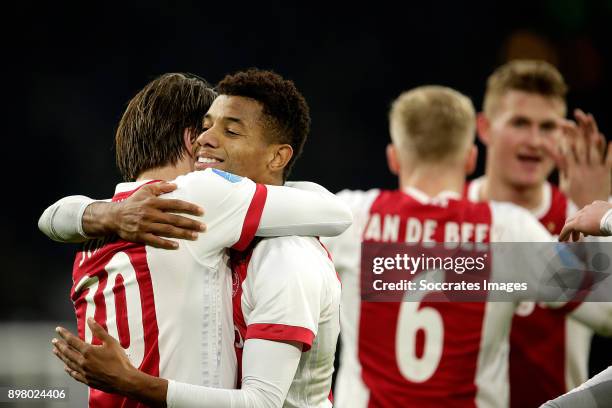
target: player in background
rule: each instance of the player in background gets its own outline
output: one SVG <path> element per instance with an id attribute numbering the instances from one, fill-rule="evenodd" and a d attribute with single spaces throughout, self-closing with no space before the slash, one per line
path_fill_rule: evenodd
<path id="1" fill-rule="evenodd" d="M 606 153 L 605 140 L 598 130 L 594 117 L 576 109 L 575 115 L 577 124 L 565 120 L 567 86 L 558 70 L 544 61 L 516 60 L 501 66 L 489 77 L 484 98 L 484 108 L 477 120 L 479 138 L 487 148 L 485 175 L 470 182 L 466 190 L 467 197 L 473 201 L 491 200 L 512 202 L 527 209 L 554 235 L 558 235 L 567 217 L 572 215 L 577 209 L 597 199 L 608 200 L 612 159 L 609 145 Z M 517 408 L 536 406 L 579 385 L 587 379 L 587 366 L 593 331 L 571 318 L 574 308 L 610 308 L 611 304 L 599 303 L 584 304 L 572 303 L 563 310 L 551 310 L 531 302 L 524 302 L 518 310 L 512 325 L 510 359 L 511 406 Z M 562 186 L 571 199 L 547 180 L 555 166 L 554 157 L 559 142 L 565 147 L 560 173 Z"/>
<path id="2" fill-rule="evenodd" d="M 428 294 L 418 302 L 368 302 L 360 299 L 360 254 L 362 242 L 548 242 L 553 238 L 527 211 L 510 203 L 484 202 L 474 203 L 462 198 L 466 175 L 473 171 L 476 163 L 475 130 L 475 112 L 470 100 L 452 89 L 428 85 L 406 92 L 394 101 L 390 114 L 390 130 L 392 141 L 387 150 L 389 167 L 399 178 L 399 190 L 342 191 L 338 194 L 353 208 L 354 224 L 338 238 L 325 240 L 343 282 L 341 315 L 342 321 L 342 351 L 335 395 L 337 407 L 447 407 L 507 407 L 509 403 L 508 366 L 509 329 L 520 294 L 515 302 L 482 302 L 478 303 L 432 302 L 427 299 L 439 293 Z M 610 315 L 581 315 L 584 322 L 594 326 L 609 326 Z M 523 272 L 537 274 L 535 269 Z"/>
<path id="3" fill-rule="evenodd" d="M 86 351 L 86 362 L 78 364 L 80 357 L 66 347 L 63 341 L 58 342 L 56 351 L 72 370 L 71 374 L 77 379 L 103 389 L 121 393 L 154 405 L 214 407 L 280 406 L 303 407 L 330 407 L 331 380 L 335 349 L 339 328 L 340 284 L 328 254 L 317 239 L 303 237 L 285 237 L 263 240 L 232 256 L 234 287 L 234 314 L 237 353 L 242 356 L 242 389 L 238 391 L 216 389 L 148 376 L 130 365 L 120 345 L 99 326 L 92 322 L 92 330 L 105 341 L 102 347 L 91 347 L 62 329 L 61 334 L 77 350 Z M 212 167 L 246 175 L 256 180 L 282 186 L 295 159 L 300 153 L 308 131 L 310 121 L 306 102 L 292 83 L 269 71 L 250 70 L 225 77 L 217 87 L 221 94 L 213 103 L 204 120 L 204 132 L 197 138 L 197 169 Z M 192 355 L 190 350 L 185 350 L 186 355 Z M 209 224 L 209 232 L 215 227 Z"/>
<path id="4" fill-rule="evenodd" d="M 249 246 L 255 235 L 273 236 L 287 234 L 334 234 L 344 230 L 350 224 L 351 214 L 343 203 L 320 187 L 314 192 L 278 186 L 268 186 L 213 168 L 223 161 L 254 176 L 266 171 L 280 172 L 291 161 L 293 148 L 301 140 L 281 140 L 278 136 L 264 137 L 266 130 L 276 130 L 280 124 L 269 125 L 261 105 L 249 98 L 221 96 L 215 103 L 225 113 L 228 99 L 233 101 L 233 110 L 216 124 L 216 135 L 235 142 L 225 144 L 213 155 L 204 147 L 196 153 L 192 150 L 193 134 L 202 127 L 202 119 L 215 95 L 203 81 L 180 74 L 167 74 L 150 83 L 132 99 L 120 123 L 117 134 L 117 160 L 124 178 L 131 181 L 118 185 L 113 201 L 120 202 L 151 180 L 174 179 L 177 188 L 165 197 L 190 201 L 206 209 L 206 214 L 194 218 L 198 225 L 208 224 L 209 232 L 197 240 L 182 242 L 177 251 L 167 251 L 110 237 L 88 242 L 75 259 L 72 296 L 75 306 L 80 337 L 95 344 L 101 344 L 85 322 L 93 317 L 126 348 L 129 363 L 152 376 L 160 375 L 195 384 L 231 388 L 236 385 L 236 360 L 233 348 L 234 330 L 232 319 L 232 284 L 224 249 L 230 247 L 242 250 Z M 47 210 L 40 221 L 41 230 L 62 239 L 78 236 L 81 226 L 86 234 L 105 233 L 115 225 L 103 225 L 109 218 L 105 216 L 93 220 L 94 229 L 75 207 L 88 212 L 89 199 L 76 200 L 72 203 L 64 203 Z M 91 389 L 90 407 L 138 406 L 137 401 Z M 97 203 L 93 211 L 102 213 L 121 204 Z M 241 161 L 258 158 L 250 168 Z M 204 171 L 192 172 L 195 161 Z M 253 345 L 253 355 L 257 356 L 262 351 Z"/>

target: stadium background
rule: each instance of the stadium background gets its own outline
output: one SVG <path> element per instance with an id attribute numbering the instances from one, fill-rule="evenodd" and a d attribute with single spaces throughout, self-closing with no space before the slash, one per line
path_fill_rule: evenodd
<path id="1" fill-rule="evenodd" d="M 390 102 L 402 91 L 422 84 L 443 84 L 467 93 L 480 108 L 486 78 L 498 64 L 517 57 L 543 58 L 558 66 L 570 84 L 569 105 L 594 113 L 603 132 L 612 135 L 610 108 L 612 53 L 612 0 L 550 0 L 534 1 L 421 2 L 408 4 L 318 5 L 267 7 L 258 4 L 136 1 L 113 6 L 84 3 L 67 7 L 54 2 L 43 6 L 32 3 L 6 5 L 2 18 L 2 103 L 4 136 L 4 194 L 0 240 L 3 268 L 0 296 L 0 386 L 36 386 L 74 383 L 66 377 L 50 352 L 51 329 L 58 323 L 73 325 L 73 310 L 69 300 L 70 274 L 75 247 L 50 243 L 37 229 L 36 222 L 43 208 L 64 195 L 80 193 L 99 198 L 108 197 L 119 180 L 112 149 L 115 127 L 128 100 L 153 77 L 166 72 L 193 72 L 215 84 L 226 73 L 252 66 L 274 70 L 295 81 L 311 107 L 312 131 L 292 178 L 313 180 L 335 191 L 344 188 L 395 187 L 395 180 L 387 170 L 383 147 L 388 143 L 386 116 Z M 597 371 L 612 362 L 612 353 L 595 355 L 591 369 Z M 82 389 L 74 387 L 76 405 Z"/>

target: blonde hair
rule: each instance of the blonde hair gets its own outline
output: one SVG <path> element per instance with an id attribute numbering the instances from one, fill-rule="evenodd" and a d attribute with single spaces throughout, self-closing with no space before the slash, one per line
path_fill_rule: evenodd
<path id="1" fill-rule="evenodd" d="M 421 86 L 401 94 L 392 104 L 389 115 L 391 137 L 394 144 L 399 150 L 402 157 L 408 157 L 412 160 L 431 162 L 460 159 L 465 155 L 472 144 L 475 136 L 475 109 L 470 99 L 459 92 L 447 87 L 439 86 Z"/>
<path id="2" fill-rule="evenodd" d="M 493 115 L 500 98 L 507 92 L 513 90 L 522 91 L 536 94 L 550 98 L 555 98 L 563 102 L 565 110 L 565 98 L 567 91 L 567 86 L 561 73 L 552 65 L 542 60 L 515 60 L 507 63 L 496 69 L 489 77 L 483 103 L 483 110 L 487 116 Z"/>

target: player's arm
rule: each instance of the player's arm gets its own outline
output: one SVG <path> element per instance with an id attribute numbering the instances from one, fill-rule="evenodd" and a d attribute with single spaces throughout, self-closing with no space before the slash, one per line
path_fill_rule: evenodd
<path id="1" fill-rule="evenodd" d="M 260 224 L 255 235 L 263 237 L 294 235 L 311 236 L 335 236 L 341 234 L 351 225 L 353 218 L 350 208 L 340 199 L 323 187 L 315 183 L 300 182 L 294 183 L 293 187 L 279 186 L 267 186 L 268 195 Z"/>
<path id="2" fill-rule="evenodd" d="M 542 405 L 541 408 L 596 408 L 609 406 L 609 402 L 612 401 L 612 367 L 609 367 L 573 390 L 557 398 Z"/>
<path id="3" fill-rule="evenodd" d="M 91 238 L 116 234 L 127 241 L 143 243 L 161 248 L 172 249 L 177 247 L 176 242 L 160 238 L 159 236 L 192 240 L 197 239 L 197 233 L 205 230 L 204 224 L 198 221 L 171 213 L 202 215 L 202 208 L 184 201 L 158 198 L 158 195 L 170 192 L 176 189 L 176 184 L 162 182 L 145 185 L 127 199 L 120 202 L 96 201 L 84 196 L 72 196 L 61 199 L 46 209 L 41 216 L 38 223 L 39 229 L 50 238 L 59 242 L 82 242 Z"/>
<path id="4" fill-rule="evenodd" d="M 102 340 L 102 345 L 96 346 L 85 343 L 65 329 L 59 328 L 58 333 L 62 339 L 54 339 L 54 353 L 65 363 L 68 374 L 78 381 L 103 391 L 122 395 L 154 407 L 197 408 L 241 408 L 254 407 L 269 408 L 282 406 L 298 366 L 301 354 L 301 344 L 254 339 L 245 341 L 243 357 L 243 371 L 242 390 L 229 390 L 182 383 L 151 376 L 140 371 L 133 367 L 120 344 L 92 319 L 87 322 L 95 336 Z"/>
<path id="5" fill-rule="evenodd" d="M 289 187 L 258 184 L 248 179 L 215 169 L 208 169 L 179 177 L 175 181 L 180 187 L 168 196 L 184 199 L 205 208 L 206 214 L 201 220 L 207 224 L 207 235 L 193 243 L 189 243 L 193 253 L 202 258 L 215 253 L 221 248 L 231 247 L 240 250 L 246 248 L 255 236 L 271 236 L 304 235 L 314 236 L 337 235 L 346 229 L 352 222 L 352 217 L 349 207 L 331 193 L 319 186 L 314 191 L 311 186 L 307 190 Z"/>
<path id="6" fill-rule="evenodd" d="M 167 395 L 167 407 L 172 408 L 230 408 L 245 408 L 249 407 L 266 408 L 278 408 L 282 407 L 300 361 L 301 351 L 301 344 L 257 339 L 248 339 L 244 345 L 242 364 L 243 372 L 241 390 L 227 390 L 169 381 Z"/>
<path id="7" fill-rule="evenodd" d="M 297 235 L 328 236 L 340 234 L 352 223 L 352 216 L 349 208 L 326 189 L 313 183 L 299 183 L 295 188 L 259 185 L 256 190 L 254 183 L 247 179 L 240 183 L 232 183 L 209 170 L 184 176 L 185 190 L 181 196 L 189 201 L 161 198 L 155 196 L 174 190 L 177 186 L 167 183 L 145 185 L 129 198 L 119 203 L 100 203 L 84 197 L 73 197 L 56 202 L 44 212 L 39 221 L 40 230 L 51 238 L 63 242 L 81 242 L 89 238 L 115 233 L 126 240 L 168 249 L 176 249 L 177 243 L 159 237 L 181 238 L 193 240 L 197 239 L 197 233 L 205 229 L 201 213 L 203 208 L 210 213 L 208 217 L 217 228 L 220 236 L 228 238 L 225 246 L 232 246 L 238 241 L 243 230 L 248 239 L 254 235 L 265 236 Z M 188 213 L 197 217 L 191 218 L 183 217 L 169 212 Z M 254 216 L 245 218 L 252 206 Z M 257 200 L 261 195 L 262 188 L 265 193 L 262 200 Z"/>
<path id="8" fill-rule="evenodd" d="M 599 335 L 608 337 L 612 336 L 612 302 L 585 302 L 580 304 L 569 316 L 573 318 L 594 330 Z"/>
<path id="9" fill-rule="evenodd" d="M 604 201 L 596 201 L 591 204 L 587 205 L 572 216 L 568 218 L 563 228 L 559 237 L 559 241 L 578 241 L 583 235 L 600 236 L 607 236 L 612 235 L 612 204 Z"/>

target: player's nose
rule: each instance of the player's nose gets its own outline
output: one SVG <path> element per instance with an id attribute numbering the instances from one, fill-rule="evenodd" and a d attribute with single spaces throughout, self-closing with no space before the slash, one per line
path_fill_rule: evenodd
<path id="1" fill-rule="evenodd" d="M 215 148 L 219 147 L 219 138 L 215 135 L 214 128 L 210 128 L 200 133 L 196 140 L 197 144 L 198 144 L 204 147 L 210 147 Z"/>
<path id="2" fill-rule="evenodd" d="M 536 126 L 532 126 L 529 130 L 528 134 L 526 138 L 526 144 L 536 149 L 540 148 L 542 144 L 543 140 L 543 136 L 539 130 Z"/>

